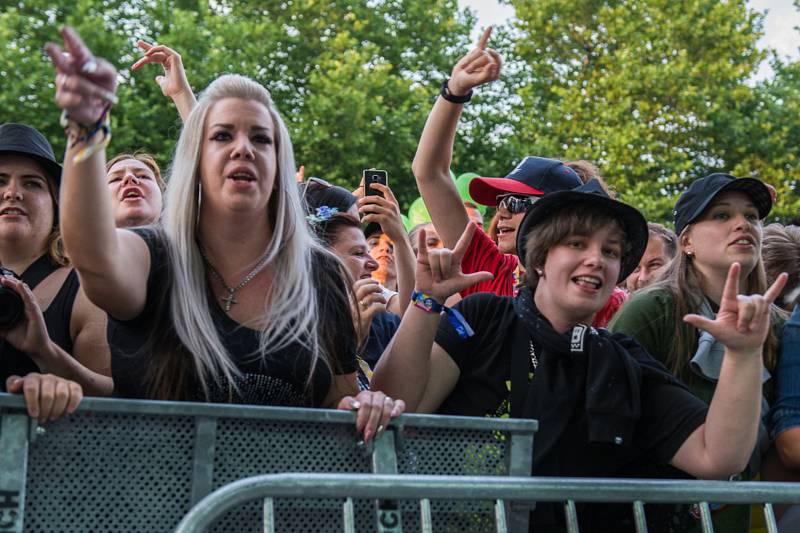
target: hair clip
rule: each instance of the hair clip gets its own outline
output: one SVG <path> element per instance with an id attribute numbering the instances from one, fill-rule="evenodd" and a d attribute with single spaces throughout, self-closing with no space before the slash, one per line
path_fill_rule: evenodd
<path id="1" fill-rule="evenodd" d="M 306 216 L 306 220 L 312 225 L 317 225 L 324 222 L 330 220 L 333 216 L 339 212 L 338 208 L 326 206 L 321 206 L 316 209 L 315 214 L 310 214 Z"/>

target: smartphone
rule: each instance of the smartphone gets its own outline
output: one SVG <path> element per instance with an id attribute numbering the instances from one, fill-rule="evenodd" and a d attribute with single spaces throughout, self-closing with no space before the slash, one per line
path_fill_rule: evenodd
<path id="1" fill-rule="evenodd" d="M 369 186 L 373 183 L 379 183 L 388 187 L 388 174 L 386 170 L 366 169 L 363 172 L 363 178 L 365 189 L 365 195 L 368 196 L 372 195 L 383 196 L 382 192 Z"/>

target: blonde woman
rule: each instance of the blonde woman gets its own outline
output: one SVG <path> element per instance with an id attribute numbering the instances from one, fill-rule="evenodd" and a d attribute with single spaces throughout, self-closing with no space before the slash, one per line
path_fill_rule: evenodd
<path id="1" fill-rule="evenodd" d="M 112 374 L 117 394 L 132 397 L 359 409 L 358 426 L 367 441 L 402 409 L 380 392 L 363 391 L 356 399 L 355 332 L 349 311 L 350 295 L 339 261 L 316 245 L 306 226 L 295 181 L 295 166 L 289 134 L 266 89 L 243 76 L 229 75 L 218 78 L 202 94 L 186 120 L 177 145 L 166 195 L 162 230 L 116 230 L 104 181 L 103 120 L 114 96 L 116 73 L 109 63 L 93 56 L 72 29 L 61 30 L 69 57 L 53 44 L 46 47 L 58 71 L 56 101 L 68 117 L 70 135 L 64 171 L 62 198 L 64 242 L 92 300 L 116 319 L 111 326 Z"/>

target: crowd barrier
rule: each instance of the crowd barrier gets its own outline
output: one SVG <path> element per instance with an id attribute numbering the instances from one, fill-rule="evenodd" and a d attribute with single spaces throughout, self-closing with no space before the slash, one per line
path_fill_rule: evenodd
<path id="1" fill-rule="evenodd" d="M 353 501 L 359 499 L 415 500 L 419 502 L 419 521 L 421 532 L 451 531 L 447 528 L 437 529 L 432 523 L 430 509 L 432 501 L 487 500 L 494 503 L 496 513 L 495 532 L 502 533 L 509 531 L 506 521 L 506 510 L 510 503 L 519 504 L 542 502 L 563 502 L 568 532 L 578 533 L 577 502 L 607 502 L 631 504 L 637 533 L 647 533 L 645 503 L 699 503 L 702 531 L 709 533 L 714 532 L 708 502 L 736 504 L 763 504 L 767 529 L 770 533 L 778 532 L 771 504 L 800 504 L 800 485 L 791 483 L 696 481 L 676 481 L 625 479 L 526 477 L 477 477 L 398 475 L 380 475 L 365 477 L 349 474 L 274 474 L 243 479 L 219 489 L 202 500 L 188 513 L 175 533 L 197 533 L 205 531 L 225 511 L 255 499 L 263 499 L 264 531 L 270 533 L 276 531 L 274 520 L 275 499 L 282 497 L 323 497 L 339 499 L 344 533 L 354 533 Z"/>
<path id="2" fill-rule="evenodd" d="M 344 411 L 86 398 L 75 414 L 41 426 L 27 416 L 21 396 L 0 394 L 0 531 L 173 531 L 189 510 L 212 491 L 251 476 L 284 473 L 326 473 L 347 475 L 363 480 L 378 475 L 501 477 L 529 477 L 536 421 L 480 418 L 404 415 L 393 421 L 385 432 L 372 443 L 364 446 L 355 430 L 355 414 Z M 343 518 L 337 498 L 306 496 L 302 491 L 275 503 L 269 521 L 281 532 L 341 531 Z M 493 502 L 442 499 L 430 503 L 430 521 L 437 531 L 495 531 L 496 510 Z M 415 501 L 372 500 L 355 501 L 352 516 L 360 531 L 421 530 Z M 263 530 L 263 508 L 251 500 L 217 517 L 210 531 L 240 532 Z M 511 531 L 527 531 L 528 510 L 511 510 L 505 518 Z"/>

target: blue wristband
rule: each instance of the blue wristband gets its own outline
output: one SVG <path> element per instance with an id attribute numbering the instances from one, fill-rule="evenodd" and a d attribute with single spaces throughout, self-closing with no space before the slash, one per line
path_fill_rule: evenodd
<path id="1" fill-rule="evenodd" d="M 445 312 L 448 320 L 461 339 L 465 339 L 474 335 L 474 332 L 466 320 L 461 313 L 454 309 L 448 308 L 437 301 L 431 296 L 420 291 L 413 291 L 411 298 L 411 302 L 417 307 L 429 313 L 438 313 Z"/>

